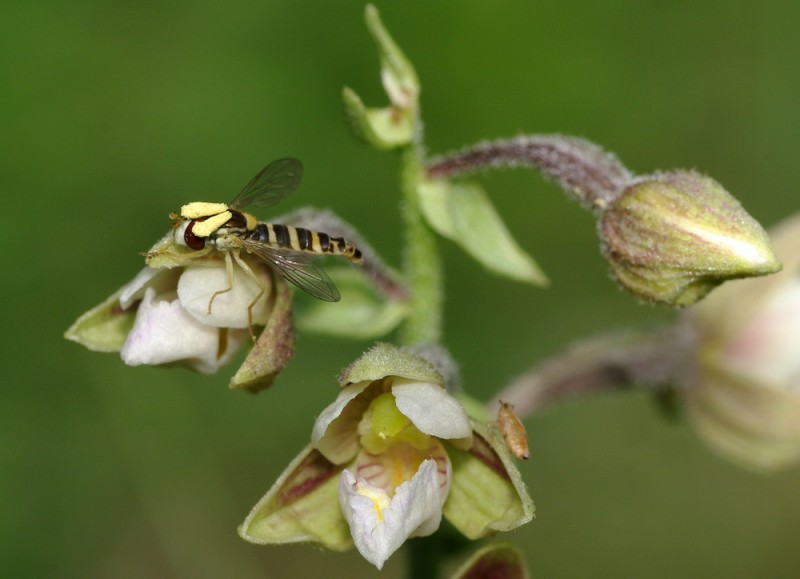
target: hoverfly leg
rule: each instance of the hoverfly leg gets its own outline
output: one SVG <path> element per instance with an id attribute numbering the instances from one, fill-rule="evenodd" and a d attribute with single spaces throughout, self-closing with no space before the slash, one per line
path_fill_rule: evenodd
<path id="1" fill-rule="evenodd" d="M 248 307 L 248 327 L 251 338 L 255 343 L 257 339 L 253 330 L 252 310 L 264 294 L 266 289 L 263 283 L 247 264 L 242 259 L 237 251 L 233 257 L 239 267 L 256 282 L 260 290 Z"/>
<path id="2" fill-rule="evenodd" d="M 210 314 L 212 310 L 212 306 L 214 299 L 219 295 L 231 291 L 233 288 L 233 263 L 231 259 L 230 252 L 225 252 L 225 259 L 226 269 L 228 281 L 228 286 L 226 289 L 215 291 L 208 303 L 207 313 Z"/>

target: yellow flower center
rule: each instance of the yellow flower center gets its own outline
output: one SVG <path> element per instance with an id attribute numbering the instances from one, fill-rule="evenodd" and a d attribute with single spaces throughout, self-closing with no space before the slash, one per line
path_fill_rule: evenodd
<path id="1" fill-rule="evenodd" d="M 385 392 L 374 399 L 365 413 L 358 427 L 361 445 L 369 452 L 375 454 L 383 453 L 391 446 L 399 442 L 405 442 L 420 450 L 429 448 L 431 441 L 431 437 L 421 432 L 413 424 L 397 407 L 394 396 L 389 392 Z"/>

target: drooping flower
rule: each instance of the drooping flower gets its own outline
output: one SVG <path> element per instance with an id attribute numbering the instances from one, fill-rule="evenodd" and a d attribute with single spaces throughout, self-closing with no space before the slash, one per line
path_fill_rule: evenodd
<path id="1" fill-rule="evenodd" d="M 688 392 L 687 407 L 694 426 L 703 439 L 722 454 L 743 465 L 757 470 L 770 471 L 798 464 L 800 460 L 800 215 L 785 221 L 771 231 L 773 246 L 784 267 L 780 273 L 762 279 L 744 280 L 723 286 L 687 314 L 687 320 L 697 335 L 698 347 L 696 374 Z"/>
<path id="2" fill-rule="evenodd" d="M 238 267 L 232 267 L 230 283 L 224 259 L 218 253 L 194 258 L 183 248 L 174 243 L 170 232 L 152 248 L 148 255 L 148 265 L 131 281 L 99 305 L 84 314 L 70 327 L 65 336 L 95 351 L 119 352 L 124 362 L 130 365 L 182 365 L 203 373 L 213 373 L 229 361 L 248 340 L 253 327 L 265 327 L 251 354 L 231 381 L 231 387 L 258 389 L 268 386 L 274 376 L 292 355 L 293 345 L 290 311 L 291 293 L 264 263 L 254 259 L 248 263 L 258 282 Z"/>
<path id="3" fill-rule="evenodd" d="M 314 540 L 331 549 L 342 550 L 354 544 L 361 554 L 378 568 L 410 537 L 429 535 L 437 530 L 443 515 L 468 538 L 474 539 L 496 531 L 509 530 L 530 521 L 534 508 L 498 430 L 470 419 L 459 401 L 443 388 L 441 375 L 424 360 L 402 349 L 381 343 L 356 361 L 340 378 L 342 389 L 337 399 L 320 414 L 314 426 L 311 443 L 251 512 L 240 529 L 240 535 L 248 541 L 265 544 Z"/>

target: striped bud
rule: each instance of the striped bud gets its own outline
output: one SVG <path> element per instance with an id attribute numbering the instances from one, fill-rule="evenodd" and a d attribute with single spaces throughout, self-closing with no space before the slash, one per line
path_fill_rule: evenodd
<path id="1" fill-rule="evenodd" d="M 723 187 L 710 178 L 692 171 L 673 171 L 640 178 L 602 210 L 599 223 L 599 231 L 613 275 L 624 288 L 639 299 L 682 307 L 696 302 L 725 280 L 771 274 L 781 269 L 767 235 L 763 229 Z"/>

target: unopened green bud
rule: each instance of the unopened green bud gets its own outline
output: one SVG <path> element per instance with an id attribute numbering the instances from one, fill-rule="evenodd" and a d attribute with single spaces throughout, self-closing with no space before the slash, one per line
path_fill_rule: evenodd
<path id="1" fill-rule="evenodd" d="M 380 19 L 378 11 L 373 5 L 368 5 L 365 11 L 365 18 L 367 27 L 377 46 L 381 64 L 381 80 L 390 102 L 389 106 L 380 108 L 368 108 L 354 91 L 346 87 L 343 92 L 346 116 L 356 137 L 379 149 L 389 149 L 406 145 L 412 141 L 415 129 L 420 89 L 419 81 L 413 66 L 389 34 Z"/>
<path id="2" fill-rule="evenodd" d="M 640 178 L 603 209 L 599 223 L 599 230 L 612 273 L 625 289 L 642 300 L 665 303 L 675 306 L 688 306 L 698 301 L 715 287 L 726 280 L 770 274 L 780 270 L 780 264 L 774 254 L 768 236 L 759 223 L 746 212 L 738 201 L 713 179 L 692 171 L 673 171 Z"/>

